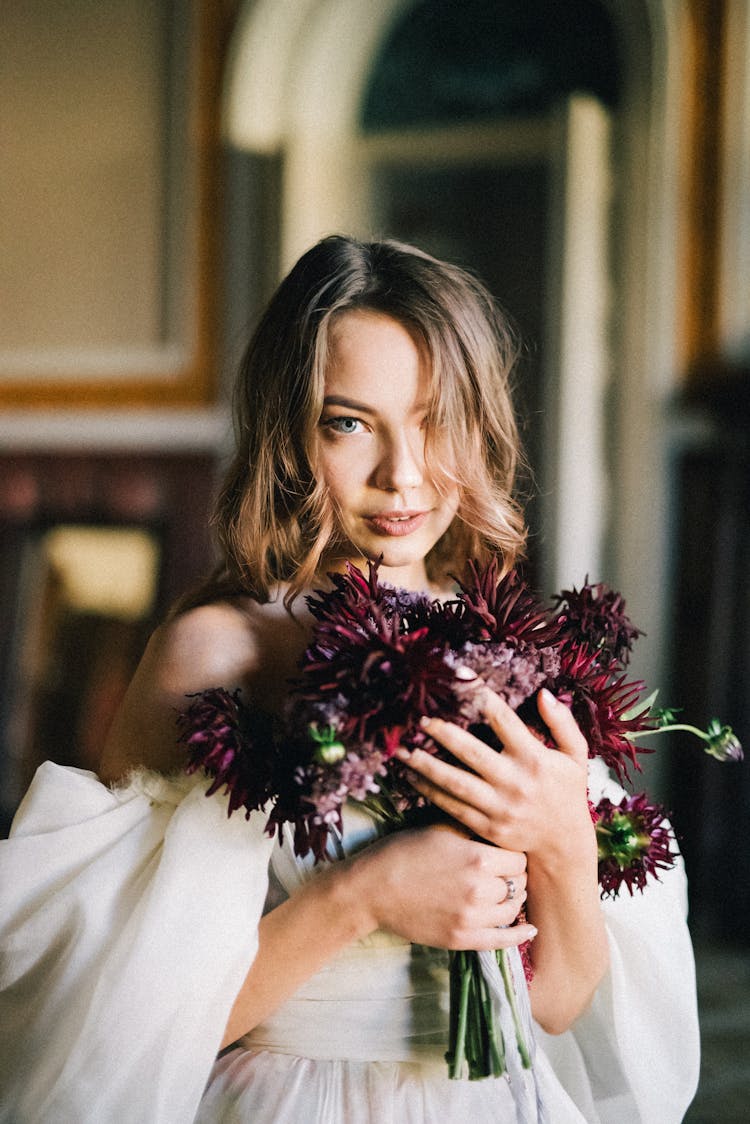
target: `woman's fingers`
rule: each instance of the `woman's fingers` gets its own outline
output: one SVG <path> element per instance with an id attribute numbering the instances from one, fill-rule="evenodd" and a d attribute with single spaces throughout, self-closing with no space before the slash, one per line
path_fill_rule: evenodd
<path id="1" fill-rule="evenodd" d="M 363 873 L 365 892 L 370 894 L 370 906 L 374 927 L 387 929 L 416 943 L 455 949 L 503 947 L 519 943 L 531 937 L 525 920 L 514 926 L 523 907 L 526 890 L 526 855 L 468 838 L 463 832 L 446 823 L 417 830 L 400 832 L 377 841 L 349 861 Z"/>
<path id="2" fill-rule="evenodd" d="M 558 749 L 581 764 L 585 764 L 588 757 L 588 746 L 570 709 L 545 688 L 538 693 L 537 706 L 540 716 L 549 728 Z M 539 741 L 507 703 L 493 692 L 487 691 L 484 698 L 484 712 L 490 727 L 506 748 L 512 753 L 514 749 L 529 750 L 537 754 L 540 750 Z"/>
<path id="3" fill-rule="evenodd" d="M 502 755 L 469 732 L 453 724 L 437 718 L 423 718 L 421 722 L 423 729 L 465 766 L 492 783 L 502 772 Z M 493 692 L 485 689 L 482 693 L 482 710 L 488 724 L 508 752 L 531 752 L 538 755 L 541 747 L 538 740 L 518 715 L 503 699 Z M 575 729 L 575 723 L 569 711 L 550 696 L 554 704 L 567 712 Z"/>
<path id="4" fill-rule="evenodd" d="M 550 691 L 543 689 L 538 696 L 537 703 L 539 714 L 550 730 L 559 750 L 576 760 L 580 765 L 585 765 L 588 758 L 588 745 L 576 722 L 571 710 L 563 703 L 556 699 Z"/>
<path id="5" fill-rule="evenodd" d="M 460 944 L 455 947 L 492 951 L 505 948 L 511 948 L 533 940 L 537 934 L 537 930 L 532 926 L 525 924 L 492 927 L 478 931 L 471 939 L 472 944 Z"/>
<path id="6" fill-rule="evenodd" d="M 535 853 L 548 846 L 553 812 L 562 800 L 566 810 L 578 805 L 579 794 L 585 793 L 588 747 L 570 709 L 545 690 L 538 694 L 538 712 L 560 753 L 551 753 L 536 734 L 502 698 L 487 690 L 482 700 L 483 716 L 504 749 L 499 753 L 469 731 L 438 718 L 422 719 L 424 731 L 447 752 L 448 759 L 422 749 L 397 751 L 407 768 L 407 777 L 420 794 L 472 833 L 490 842 Z"/>
<path id="7" fill-rule="evenodd" d="M 415 790 L 453 819 L 476 835 L 487 838 L 489 818 L 486 810 L 492 801 L 493 793 L 492 787 L 475 777 L 475 784 L 469 784 L 465 777 L 471 776 L 464 771 L 439 761 L 431 755 L 421 750 L 415 750 L 409 757 L 409 767 L 406 773 L 407 778 Z"/>
<path id="8" fill-rule="evenodd" d="M 482 707 L 484 715 L 490 727 L 508 752 L 526 749 L 538 753 L 540 749 L 540 743 L 513 709 L 499 696 L 493 692 L 487 690 L 483 692 Z"/>
<path id="9" fill-rule="evenodd" d="M 464 730 L 436 718 L 424 729 L 466 767 L 457 766 L 424 750 L 397 750 L 397 755 L 412 771 L 416 771 L 433 789 L 443 789 L 463 801 L 470 803 L 480 803 L 487 798 L 487 782 L 484 778 L 492 772 L 496 764 L 497 754 Z M 477 748 L 473 747 L 472 742 L 477 743 Z"/>
<path id="10" fill-rule="evenodd" d="M 450 752 L 453 756 L 474 773 L 482 777 L 492 776 L 499 761 L 497 752 L 472 734 L 456 725 L 438 718 L 422 718 L 421 724 L 426 733 Z M 432 755 L 425 755 L 436 761 Z M 525 729 L 522 722 L 521 727 Z"/>
<path id="11" fill-rule="evenodd" d="M 508 874 L 501 877 L 504 884 L 504 894 L 501 902 L 509 903 L 512 902 L 522 903 L 526 896 L 526 889 L 527 881 L 525 872 L 517 875 Z"/>

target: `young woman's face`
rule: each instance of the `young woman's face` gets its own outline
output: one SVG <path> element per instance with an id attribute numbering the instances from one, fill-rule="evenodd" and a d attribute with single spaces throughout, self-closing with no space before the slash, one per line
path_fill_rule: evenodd
<path id="1" fill-rule="evenodd" d="M 459 505 L 456 488 L 437 490 L 426 469 L 424 451 L 429 384 L 424 358 L 407 330 L 397 320 L 373 311 L 358 310 L 345 313 L 332 325 L 330 362 L 326 375 L 324 405 L 318 428 L 316 466 L 337 509 L 341 530 L 351 546 L 351 561 L 383 558 L 381 574 L 387 580 L 407 588 L 427 589 L 425 557 L 451 524 Z"/>

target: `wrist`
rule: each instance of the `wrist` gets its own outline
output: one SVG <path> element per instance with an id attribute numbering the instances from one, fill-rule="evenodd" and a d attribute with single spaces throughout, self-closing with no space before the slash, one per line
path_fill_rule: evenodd
<path id="1" fill-rule="evenodd" d="M 361 939 L 379 927 L 378 918 L 373 907 L 372 894 L 363 861 L 358 857 L 333 863 L 317 877 L 307 884 L 307 888 L 315 891 L 320 895 L 323 907 L 328 916 L 335 917 L 345 939 L 350 942 Z"/>
<path id="2" fill-rule="evenodd" d="M 528 863 L 529 869 L 557 880 L 567 871 L 573 876 L 593 876 L 596 883 L 598 862 L 596 833 L 594 825 L 587 816 L 587 821 L 573 826 L 563 825 L 558 833 L 546 841 L 545 845 L 537 851 L 528 851 Z"/>

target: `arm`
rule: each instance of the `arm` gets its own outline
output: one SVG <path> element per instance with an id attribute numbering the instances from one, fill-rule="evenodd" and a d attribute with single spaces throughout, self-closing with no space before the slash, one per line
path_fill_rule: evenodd
<path id="1" fill-rule="evenodd" d="M 366 848 L 354 858 L 330 865 L 260 921 L 258 954 L 237 997 L 227 1025 L 223 1046 L 228 1044 L 263 1020 L 345 945 L 381 927 L 416 943 L 445 948 L 506 948 L 534 938 L 534 929 L 526 923 L 507 929 L 518 915 L 524 894 L 508 902 L 504 874 L 523 886 L 525 856 L 478 843 L 454 828 L 443 825 L 420 830 L 399 832 Z"/>
<path id="2" fill-rule="evenodd" d="M 539 712 L 554 736 L 559 752 L 547 750 L 503 701 L 488 691 L 485 715 L 505 748 L 500 755 L 464 730 L 436 719 L 426 723 L 426 730 L 467 768 L 456 767 L 419 750 L 408 757 L 416 788 L 467 828 L 498 846 L 526 851 L 528 858 L 528 918 L 539 931 L 531 952 L 536 977 L 530 994 L 534 1016 L 548 1033 L 564 1032 L 588 1005 L 608 966 L 608 945 L 598 889 L 596 839 L 587 804 L 587 746 L 568 709 L 545 692 L 539 698 Z"/>

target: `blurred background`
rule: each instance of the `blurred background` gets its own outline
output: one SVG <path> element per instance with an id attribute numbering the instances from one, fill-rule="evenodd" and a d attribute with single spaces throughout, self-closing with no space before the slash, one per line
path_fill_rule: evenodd
<path id="1" fill-rule="evenodd" d="M 530 576 L 546 594 L 590 576 L 623 590 L 632 618 L 643 631 L 633 669 L 701 726 L 716 713 L 750 743 L 750 470 L 750 5 L 743 0 L 154 0 L 6 0 L 0 11 L 0 692 L 0 813 L 5 829 L 36 765 L 46 758 L 95 770 L 102 737 L 152 626 L 174 598 L 212 566 L 209 507 L 231 436 L 229 401 L 233 369 L 252 324 L 280 276 L 314 240 L 332 231 L 403 239 L 479 272 L 514 319 L 525 343 L 516 392 L 529 459 Z M 673 812 L 691 877 L 691 912 L 703 1005 L 704 1055 L 701 1089 L 688 1121 L 745 1121 L 750 1082 L 750 781 L 747 764 L 721 768 L 677 740 L 647 760 L 646 783 Z"/>

